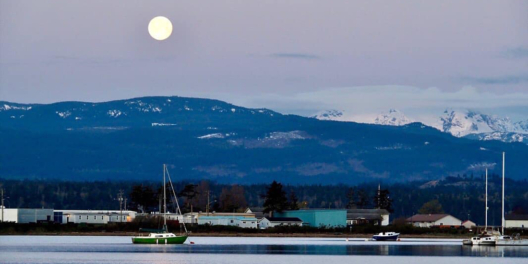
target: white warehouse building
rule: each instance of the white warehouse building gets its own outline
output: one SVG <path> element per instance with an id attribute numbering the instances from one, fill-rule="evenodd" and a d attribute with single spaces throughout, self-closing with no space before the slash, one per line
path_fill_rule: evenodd
<path id="1" fill-rule="evenodd" d="M 218 225 L 231 226 L 235 226 L 243 228 L 257 228 L 257 224 L 258 220 L 256 218 L 252 218 L 237 216 L 202 216 L 198 218 L 198 225 Z"/>
<path id="2" fill-rule="evenodd" d="M 43 209 L 21 208 L 4 208 L 0 210 L 0 221 L 18 223 L 22 224 L 27 223 L 49 222 L 53 221 L 53 209 Z"/>
<path id="3" fill-rule="evenodd" d="M 104 210 L 105 211 L 99 210 L 54 210 L 54 222 L 64 224 L 70 223 L 81 224 L 79 223 L 92 224 L 106 224 L 114 222 L 117 223 L 121 222 L 125 223 L 133 221 L 136 215 L 136 211 L 124 211 L 114 210 L 110 211 Z"/>

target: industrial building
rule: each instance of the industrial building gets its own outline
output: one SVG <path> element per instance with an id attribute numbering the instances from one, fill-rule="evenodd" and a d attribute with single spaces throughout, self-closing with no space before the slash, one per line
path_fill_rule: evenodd
<path id="1" fill-rule="evenodd" d="M 106 224 L 114 222 L 116 223 L 123 222 L 121 223 L 131 222 L 136 216 L 136 211 L 102 210 L 54 210 L 53 218 L 55 223 L 59 223 L 63 224 L 72 223 L 81 224 L 79 223 L 90 224 Z"/>
<path id="2" fill-rule="evenodd" d="M 4 222 L 10 222 L 22 224 L 28 223 L 49 222 L 53 221 L 53 209 L 42 209 L 20 208 L 3 208 L 0 212 L 0 219 Z"/>
<path id="3" fill-rule="evenodd" d="M 264 229 L 280 226 L 302 226 L 303 223 L 302 220 L 296 217 L 291 218 L 281 217 L 263 217 L 259 222 L 259 228 Z"/>
<path id="4" fill-rule="evenodd" d="M 213 211 L 208 213 L 204 212 L 199 212 L 187 213 L 183 215 L 183 216 L 185 223 L 198 224 L 200 224 L 199 219 L 203 217 L 216 217 L 214 216 L 221 217 L 234 217 L 251 218 L 255 218 L 255 214 L 246 212 L 242 213 L 226 212 L 217 212 Z"/>
<path id="5" fill-rule="evenodd" d="M 390 213 L 385 209 L 347 209 L 347 225 L 349 226 L 367 224 L 375 225 L 388 226 L 389 224 L 389 219 Z"/>
<path id="6" fill-rule="evenodd" d="M 275 217 L 298 218 L 302 220 L 304 226 L 321 227 L 342 227 L 346 226 L 347 222 L 347 209 L 305 209 L 303 210 L 294 210 L 279 212 L 274 212 L 273 216 Z"/>

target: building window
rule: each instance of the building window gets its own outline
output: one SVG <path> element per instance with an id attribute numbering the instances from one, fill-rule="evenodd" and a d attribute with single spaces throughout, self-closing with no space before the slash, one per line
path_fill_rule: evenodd
<path id="1" fill-rule="evenodd" d="M 79 214 L 79 219 L 81 219 L 81 216 Z"/>
<path id="2" fill-rule="evenodd" d="M 103 220 L 103 216 L 101 216 L 102 221 Z"/>
<path id="3" fill-rule="evenodd" d="M 88 215 L 87 214 L 86 219 L 88 219 Z"/>

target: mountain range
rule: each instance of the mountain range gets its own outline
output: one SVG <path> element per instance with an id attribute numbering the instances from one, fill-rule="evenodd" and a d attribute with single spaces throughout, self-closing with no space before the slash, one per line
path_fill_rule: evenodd
<path id="1" fill-rule="evenodd" d="M 396 109 L 389 109 L 391 110 L 379 114 L 368 123 L 383 125 L 398 126 L 406 125 L 415 122 L 420 122 L 426 125 L 457 137 L 465 137 L 470 139 L 483 140 L 497 140 L 505 142 L 523 142 L 528 144 L 528 120 L 522 121 L 514 122 L 507 117 L 500 117 L 496 115 L 490 115 L 467 109 L 447 109 L 439 116 L 430 120 L 415 120 L 406 116 L 404 113 Z M 322 120 L 349 121 L 355 121 L 346 119 L 342 111 L 335 110 L 323 111 L 313 117 Z"/>
<path id="2" fill-rule="evenodd" d="M 331 121 L 293 115 L 285 115 L 266 109 L 250 109 L 215 100 L 171 96 L 173 97 L 146 97 L 98 103 L 80 102 L 64 102 L 49 104 L 23 104 L 0 101 L 0 178 L 18 179 L 101 180 L 160 180 L 161 164 L 167 164 L 174 179 L 198 180 L 205 179 L 228 183 L 268 183 L 275 179 L 287 184 L 330 184 L 372 181 L 398 182 L 416 180 L 434 180 L 457 174 L 481 174 L 485 167 L 499 174 L 502 151 L 507 151 L 507 176 L 514 179 L 528 179 L 525 163 L 528 158 L 528 145 L 495 141 L 480 141 L 456 137 L 420 123 L 403 124 L 397 120 L 381 125 Z"/>

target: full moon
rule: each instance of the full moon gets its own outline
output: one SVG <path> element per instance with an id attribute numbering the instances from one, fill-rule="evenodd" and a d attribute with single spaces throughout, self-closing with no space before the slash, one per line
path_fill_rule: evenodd
<path id="1" fill-rule="evenodd" d="M 148 31 L 152 38 L 153 38 L 160 41 L 166 39 L 171 35 L 172 31 L 172 24 L 168 18 L 161 16 L 157 16 L 150 21 L 148 27 Z"/>

